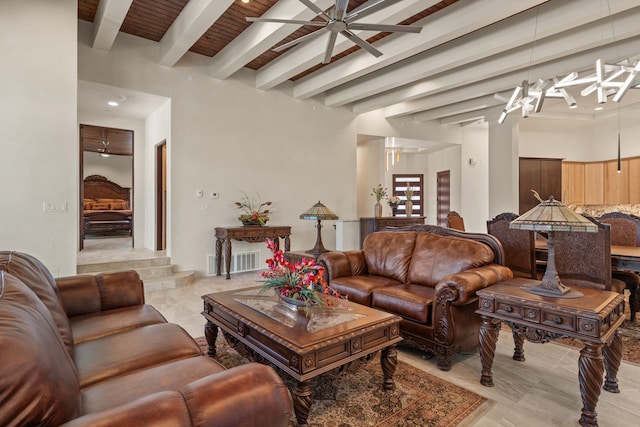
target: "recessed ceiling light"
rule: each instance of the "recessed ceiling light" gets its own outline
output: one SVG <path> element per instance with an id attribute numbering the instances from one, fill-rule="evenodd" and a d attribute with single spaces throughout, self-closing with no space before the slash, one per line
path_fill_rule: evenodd
<path id="1" fill-rule="evenodd" d="M 603 110 L 603 107 L 601 106 L 596 107 L 594 109 L 595 111 L 599 111 Z"/>
<path id="2" fill-rule="evenodd" d="M 241 2 L 246 4 L 250 2 L 250 0 L 241 0 Z"/>
<path id="3" fill-rule="evenodd" d="M 113 106 L 118 106 L 119 104 L 118 102 L 114 101 L 110 101 L 109 100 L 108 105 Z"/>

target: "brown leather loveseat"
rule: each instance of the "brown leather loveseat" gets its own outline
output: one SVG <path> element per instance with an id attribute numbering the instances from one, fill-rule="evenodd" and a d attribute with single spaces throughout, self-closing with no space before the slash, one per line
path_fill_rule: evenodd
<path id="1" fill-rule="evenodd" d="M 214 360 L 204 356 L 196 342 L 178 325 L 168 323 L 158 311 L 144 303 L 143 284 L 134 271 L 54 279 L 42 263 L 29 255 L 13 252 L 0 252 L 0 426 L 7 426 L 170 426 L 288 426 L 292 408 L 289 392 L 272 368 L 258 364 L 248 364 L 226 370 Z"/>
<path id="2" fill-rule="evenodd" d="M 438 367 L 442 370 L 450 370 L 454 353 L 473 349 L 478 346 L 479 318 L 475 313 L 478 307 L 476 291 L 512 277 L 512 271 L 503 265 L 503 253 L 501 244 L 492 235 L 468 233 L 435 226 L 421 225 L 390 231 L 381 231 L 368 235 L 363 243 L 363 249 L 343 252 L 332 252 L 321 255 L 318 261 L 326 268 L 325 273 L 330 286 L 355 302 L 402 316 L 401 333 L 406 344 L 434 353 L 438 359 Z"/>

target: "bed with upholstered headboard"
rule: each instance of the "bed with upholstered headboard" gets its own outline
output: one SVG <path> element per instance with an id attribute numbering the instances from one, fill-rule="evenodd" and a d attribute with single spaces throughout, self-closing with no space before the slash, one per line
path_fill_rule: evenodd
<path id="1" fill-rule="evenodd" d="M 83 202 L 84 224 L 84 234 L 124 232 L 132 233 L 133 223 L 130 196 L 130 188 L 123 187 L 103 176 L 97 175 L 90 175 L 84 179 L 84 198 Z"/>

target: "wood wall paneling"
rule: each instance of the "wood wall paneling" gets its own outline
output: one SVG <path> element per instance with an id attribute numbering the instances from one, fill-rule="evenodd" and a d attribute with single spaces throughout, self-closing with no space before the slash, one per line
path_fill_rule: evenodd
<path id="1" fill-rule="evenodd" d="M 629 161 L 625 159 L 621 161 L 621 172 L 617 173 L 617 160 L 609 161 L 604 162 L 604 204 L 610 205 L 617 204 L 629 204 Z"/>
<path id="2" fill-rule="evenodd" d="M 562 200 L 565 205 L 584 205 L 585 195 L 585 164 L 580 162 L 562 162 Z"/>
<path id="3" fill-rule="evenodd" d="M 599 162 L 597 163 L 585 163 L 585 198 L 584 203 L 588 205 L 596 204 L 597 205 L 604 204 L 604 163 Z"/>
<path id="4" fill-rule="evenodd" d="M 640 204 L 640 158 L 636 157 L 628 160 L 629 169 L 629 203 L 636 204 Z"/>

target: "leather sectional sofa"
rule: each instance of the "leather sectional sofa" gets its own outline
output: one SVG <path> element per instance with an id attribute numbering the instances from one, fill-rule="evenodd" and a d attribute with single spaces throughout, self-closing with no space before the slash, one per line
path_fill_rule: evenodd
<path id="1" fill-rule="evenodd" d="M 478 308 L 477 290 L 514 277 L 511 270 L 503 265 L 504 257 L 501 243 L 491 235 L 468 233 L 430 225 L 419 225 L 378 232 L 366 236 L 362 249 L 343 252 L 332 252 L 321 255 L 318 262 L 325 267 L 326 278 L 332 288 L 347 296 L 352 301 L 402 316 L 401 333 L 404 339 L 403 343 L 436 354 L 440 370 L 450 370 L 454 353 L 473 350 L 478 345 L 479 319 L 475 312 Z"/>
<path id="2" fill-rule="evenodd" d="M 264 365 L 252 363 L 226 370 L 214 360 L 204 356 L 196 342 L 178 325 L 168 323 L 158 311 L 144 303 L 143 283 L 134 271 L 54 279 L 42 263 L 29 255 L 13 252 L 0 252 L 0 426 L 7 426 L 170 426 L 288 426 L 292 408 L 290 394 L 273 369 Z"/>

